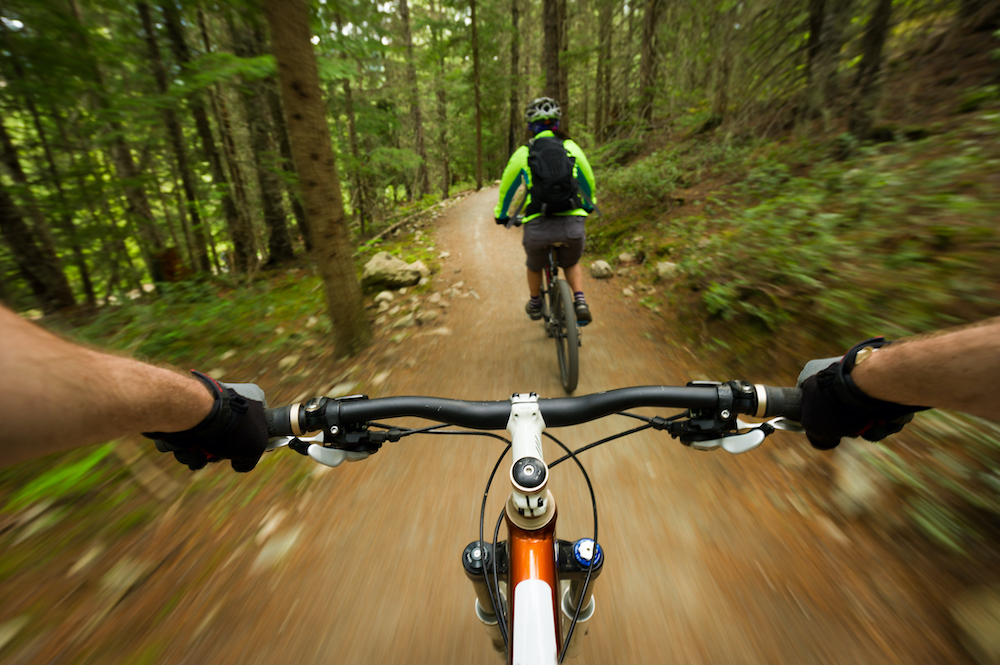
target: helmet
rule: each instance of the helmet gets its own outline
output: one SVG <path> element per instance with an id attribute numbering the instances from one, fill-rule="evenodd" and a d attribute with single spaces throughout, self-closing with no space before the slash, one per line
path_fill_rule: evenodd
<path id="1" fill-rule="evenodd" d="M 532 101 L 526 109 L 526 121 L 529 123 L 547 119 L 558 119 L 561 115 L 560 107 L 557 101 L 548 97 L 540 97 Z"/>

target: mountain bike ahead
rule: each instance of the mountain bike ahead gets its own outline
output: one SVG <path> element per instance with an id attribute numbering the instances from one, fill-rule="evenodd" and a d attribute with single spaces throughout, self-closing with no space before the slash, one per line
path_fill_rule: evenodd
<path id="1" fill-rule="evenodd" d="M 542 317 L 548 337 L 553 338 L 556 344 L 561 383 L 566 393 L 572 393 L 578 385 L 579 373 L 579 348 L 582 344 L 581 326 L 577 322 L 573 292 L 567 281 L 559 277 L 559 268 L 556 249 L 564 243 L 555 243 L 547 248 L 548 258 L 543 270 L 543 277 L 541 286 L 542 308 Z M 521 226 L 523 217 L 519 210 L 508 222 L 506 227 Z"/>
<path id="2" fill-rule="evenodd" d="M 579 348 L 582 344 L 581 330 L 577 322 L 573 294 L 567 281 L 559 277 L 556 250 L 559 244 L 548 247 L 548 261 L 543 270 L 542 291 L 542 316 L 548 336 L 555 340 L 562 387 L 568 393 L 572 393 L 577 387 L 579 375 Z"/>
<path id="3" fill-rule="evenodd" d="M 777 388 L 738 381 L 723 383 L 698 381 L 683 387 L 655 386 L 623 388 L 585 396 L 541 399 L 535 394 L 515 394 L 505 401 L 479 402 L 416 396 L 369 399 L 363 394 L 332 399 L 325 397 L 266 411 L 271 450 L 286 445 L 320 463 L 334 467 L 347 460 L 360 460 L 379 450 L 383 443 L 415 434 L 476 434 L 496 438 L 508 443 L 488 479 L 480 511 L 479 536 L 462 551 L 462 565 L 476 592 L 475 612 L 511 665 L 554 665 L 566 659 L 574 634 L 585 634 L 582 625 L 594 614 L 593 584 L 607 559 L 598 541 L 597 505 L 590 479 L 578 457 L 585 450 L 646 429 L 662 430 L 691 448 L 739 453 L 754 449 L 775 429 L 799 431 L 801 391 L 796 388 Z M 557 502 L 548 485 L 550 468 L 571 459 L 580 469 L 591 493 L 594 525 L 592 536 L 571 541 L 556 538 Z M 544 430 L 577 425 L 615 414 L 641 421 L 640 425 L 573 450 Z M 507 452 L 511 451 L 510 491 L 490 539 L 485 539 L 487 498 L 494 478 Z M 413 429 L 374 421 L 413 416 L 442 424 Z M 624 411 L 641 407 L 685 409 L 681 413 L 667 417 L 649 417 Z M 543 458 L 542 435 L 559 445 L 566 454 L 548 465 Z M 510 440 L 490 432 L 442 430 L 447 425 L 483 430 L 508 430 Z M 749 423 L 738 419 L 740 413 L 762 418 L 780 416 L 765 422 Z M 505 523 L 507 535 L 503 542 L 498 534 Z"/>

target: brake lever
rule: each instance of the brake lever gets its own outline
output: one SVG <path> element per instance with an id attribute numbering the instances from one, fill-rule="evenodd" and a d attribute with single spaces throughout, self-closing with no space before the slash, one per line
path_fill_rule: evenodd
<path id="1" fill-rule="evenodd" d="M 762 425 L 766 424 L 777 430 L 801 433 L 805 431 L 801 424 L 793 420 L 781 416 L 765 421 L 765 423 L 752 423 L 737 419 L 737 426 L 739 430 L 759 428 Z"/>
<path id="2" fill-rule="evenodd" d="M 775 430 L 766 423 L 761 423 L 757 426 L 744 433 L 723 435 L 722 437 L 715 439 L 691 441 L 688 445 L 696 450 L 711 451 L 720 448 L 732 454 L 740 454 L 757 448 L 770 433 Z"/>
<path id="3" fill-rule="evenodd" d="M 737 430 L 747 430 L 723 435 L 714 439 L 691 441 L 689 446 L 698 450 L 711 451 L 720 448 L 732 454 L 740 454 L 757 448 L 767 436 L 777 430 L 793 432 L 804 432 L 804 428 L 798 422 L 782 417 L 777 417 L 764 422 L 756 423 L 748 422 L 738 418 L 736 422 Z"/>

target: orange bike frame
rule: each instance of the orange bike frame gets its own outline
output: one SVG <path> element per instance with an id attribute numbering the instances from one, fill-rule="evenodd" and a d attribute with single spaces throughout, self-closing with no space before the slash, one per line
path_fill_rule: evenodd
<path id="1" fill-rule="evenodd" d="M 555 558 L 556 546 L 555 528 L 557 514 L 546 526 L 534 531 L 525 530 L 512 523 L 508 516 L 506 522 L 508 533 L 508 633 L 513 641 L 514 629 L 515 600 L 518 584 L 526 580 L 539 580 L 546 583 L 551 590 L 551 602 L 557 654 L 561 648 L 560 620 L 558 599 L 559 581 Z M 509 659 L 512 663 L 514 651 L 511 647 Z"/>

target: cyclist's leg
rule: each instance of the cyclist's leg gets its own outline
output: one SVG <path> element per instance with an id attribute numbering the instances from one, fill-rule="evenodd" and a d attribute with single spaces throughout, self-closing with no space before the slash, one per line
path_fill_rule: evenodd
<path id="1" fill-rule="evenodd" d="M 533 270 L 530 268 L 526 268 L 529 293 L 532 298 L 538 298 L 541 294 L 541 285 L 543 277 L 543 274 L 541 270 Z"/>
<path id="2" fill-rule="evenodd" d="M 530 298 L 525 307 L 525 311 L 532 320 L 538 320 L 542 317 L 541 286 L 543 275 L 542 270 L 547 260 L 547 246 L 543 244 L 543 239 L 534 220 L 523 227 L 524 231 L 522 241 L 526 254 L 526 272 Z"/>
<path id="3" fill-rule="evenodd" d="M 581 293 L 583 290 L 583 271 L 579 261 L 573 265 L 568 267 L 564 267 L 563 271 L 566 279 L 574 293 Z"/>
<path id="4" fill-rule="evenodd" d="M 564 271 L 565 277 L 573 292 L 577 319 L 579 326 L 585 326 L 591 322 L 593 318 L 585 299 L 583 292 L 583 269 L 579 262 L 583 252 L 585 242 L 584 217 L 565 217 L 563 222 L 563 226 L 566 246 L 558 249 L 559 262 Z"/>

